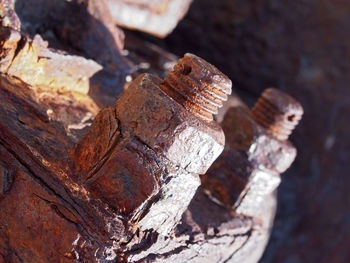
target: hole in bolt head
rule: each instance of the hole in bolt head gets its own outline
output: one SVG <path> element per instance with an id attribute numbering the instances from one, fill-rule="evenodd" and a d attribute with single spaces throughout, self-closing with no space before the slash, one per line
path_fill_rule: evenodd
<path id="1" fill-rule="evenodd" d="M 290 115 L 287 117 L 288 121 L 293 122 L 295 119 L 295 115 L 293 114 L 294 115 Z"/>
<path id="2" fill-rule="evenodd" d="M 188 64 L 183 64 L 182 67 L 181 74 L 185 75 L 189 75 L 190 74 L 192 70 L 191 66 L 187 65 Z"/>

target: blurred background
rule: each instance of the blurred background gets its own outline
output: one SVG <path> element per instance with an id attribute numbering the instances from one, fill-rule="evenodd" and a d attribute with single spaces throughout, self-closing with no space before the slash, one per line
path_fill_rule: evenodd
<path id="1" fill-rule="evenodd" d="M 142 34 L 145 38 L 180 56 L 187 52 L 191 52 L 204 58 L 216 66 L 233 80 L 234 90 L 251 106 L 262 91 L 269 87 L 276 87 L 290 94 L 300 101 L 304 108 L 304 117 L 291 138 L 298 150 L 298 155 L 294 164 L 282 177 L 282 182 L 278 191 L 278 210 L 270 241 L 261 263 L 336 262 L 350 262 L 350 196 L 349 192 L 350 180 L 350 91 L 348 86 L 350 74 L 350 2 L 345 0 L 288 0 L 284 1 L 270 0 L 194 0 L 186 16 L 178 25 L 172 34 L 162 40 Z"/>

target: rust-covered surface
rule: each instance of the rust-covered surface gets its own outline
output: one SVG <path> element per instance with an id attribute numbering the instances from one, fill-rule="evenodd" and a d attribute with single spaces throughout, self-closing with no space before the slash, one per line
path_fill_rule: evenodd
<path id="1" fill-rule="evenodd" d="M 124 35 L 122 31 L 114 25 L 105 1 L 92 1 L 88 0 L 80 1 L 76 0 L 70 1 L 53 0 L 55 1 L 36 0 L 24 1 L 23 0 L 14 1 L 13 8 L 20 20 L 22 34 L 32 39 L 41 38 L 47 41 L 51 52 L 45 50 L 44 54 L 39 56 L 41 64 L 50 59 L 52 52 L 61 54 L 61 58 L 66 53 L 70 54 L 60 61 L 54 58 L 52 63 L 57 64 L 61 69 L 62 73 L 67 72 L 66 80 L 72 78 L 80 84 L 86 83 L 83 91 L 88 93 L 95 101 L 99 106 L 113 104 L 117 95 L 123 90 L 125 79 L 130 70 L 130 65 L 125 59 L 121 52 L 124 45 Z M 79 72 L 84 71 L 90 72 L 90 76 L 87 74 L 75 74 L 75 70 Z M 72 86 L 72 83 L 64 83 L 64 87 Z M 77 55 L 84 58 L 75 58 L 70 55 Z M 28 72 L 35 64 L 29 66 Z M 46 75 L 54 74 L 49 71 Z M 51 67 L 52 70 L 56 69 Z"/>
<path id="2" fill-rule="evenodd" d="M 275 203 L 273 195 L 265 195 L 264 212 L 252 215 L 238 214 L 230 207 L 223 206 L 212 200 L 205 189 L 201 187 L 196 191 L 200 183 L 198 175 L 187 172 L 185 167 L 180 169 L 152 149 L 141 140 L 131 136 L 133 127 L 124 127 L 118 119 L 114 108 L 110 107 L 100 112 L 82 142 L 75 151 L 71 151 L 74 144 L 61 122 L 51 121 L 45 114 L 46 106 L 37 104 L 35 94 L 31 87 L 18 80 L 2 76 L 1 89 L 3 99 L 1 106 L 5 115 L 1 127 L 3 133 L 1 137 L 2 160 L 1 165 L 2 184 L 1 201 L 6 203 L 2 208 L 2 248 L 1 255 L 5 261 L 48 262 L 52 260 L 59 262 L 98 262 L 98 260 L 118 260 L 132 262 L 174 260 L 209 259 L 218 263 L 229 259 L 235 262 L 245 259 L 254 262 L 260 257 L 267 240 L 274 213 Z M 11 201 L 12 195 L 14 201 L 21 195 L 21 204 Z M 40 235 L 44 235 L 47 241 L 43 243 Z M 152 182 L 141 180 L 140 178 L 150 178 Z M 213 249 L 218 250 L 213 255 Z"/>
<path id="3" fill-rule="evenodd" d="M 349 39 L 345 37 L 350 29 L 349 15 L 350 5 L 349 1 L 320 1 L 316 0 L 304 1 L 282 1 L 265 0 L 261 1 L 227 0 L 216 1 L 206 0 L 197 0 L 192 3 L 189 13 L 166 42 L 166 46 L 175 53 L 193 52 L 212 62 L 231 78 L 235 87 L 250 101 L 267 87 L 275 87 L 287 92 L 301 102 L 305 113 L 299 127 L 291 138 L 298 150 L 298 156 L 294 166 L 283 177 L 279 193 L 279 210 L 270 246 L 267 250 L 262 262 L 337 262 L 342 263 L 349 262 L 350 256 L 348 246 L 350 235 L 348 231 L 350 223 L 348 212 L 350 204 L 348 191 L 350 166 L 348 160 L 350 127 L 347 119 L 350 111 L 349 96 Z"/>
<path id="4" fill-rule="evenodd" d="M 198 100 L 194 106 L 189 92 L 181 93 L 181 88 L 185 85 L 182 78 L 173 77 L 171 90 L 168 89 L 168 78 L 164 81 L 152 75 L 143 74 L 133 81 L 117 100 L 115 108 L 107 108 L 96 117 L 92 126 L 77 147 L 73 155 L 76 160 L 76 168 L 79 172 L 79 181 L 87 186 L 94 196 L 103 200 L 116 211 L 129 217 L 139 217 L 141 213 L 143 218 L 139 225 L 146 224 L 145 229 L 158 229 L 161 225 L 154 224 L 149 225 L 149 220 L 156 222 L 169 221 L 170 226 L 165 227 L 169 232 L 177 223 L 171 218 L 175 212 L 178 218 L 186 208 L 199 184 L 198 174 L 204 174 L 223 149 L 224 143 L 224 135 L 219 125 L 212 121 L 202 120 L 201 116 L 194 115 L 190 109 L 185 107 L 187 101 L 191 102 L 192 108 L 201 102 Z M 192 54 L 187 54 L 179 62 L 174 71 L 184 74 L 184 78 L 193 82 L 203 83 L 202 87 L 198 87 L 198 93 L 204 93 L 205 85 L 211 86 L 215 90 L 224 84 L 228 95 L 231 91 L 231 84 L 228 78 L 211 65 Z M 183 61 L 188 61 L 187 66 L 192 68 L 192 72 L 184 72 L 178 68 L 183 67 Z M 188 186 L 177 192 L 175 188 L 181 189 L 181 181 Z M 144 207 L 150 207 L 148 213 L 154 216 L 147 216 L 144 211 Z M 165 203 L 158 207 L 156 199 L 168 199 L 157 202 Z M 217 81 L 213 81 L 212 76 L 216 76 Z M 161 220 L 154 217 L 161 217 Z"/>
<path id="5" fill-rule="evenodd" d="M 107 0 L 110 11 L 113 19 L 117 24 L 128 28 L 146 32 L 159 37 L 165 37 L 172 32 L 180 20 L 184 17 L 187 12 L 189 7 L 193 0 Z"/>
<path id="6" fill-rule="evenodd" d="M 135 36 L 129 50 L 123 48 L 123 35 L 121 30 L 114 27 L 106 1 L 8 1 L 0 1 L 1 29 L 0 110 L 0 262 L 253 262 L 258 261 L 267 243 L 276 207 L 275 190 L 280 181 L 279 174 L 287 169 L 294 159 L 296 151 L 291 143 L 275 135 L 281 119 L 291 121 L 287 134 L 300 118 L 302 110 L 290 112 L 289 102 L 294 101 L 283 93 L 263 94 L 264 101 L 251 111 L 242 103 L 235 104 L 239 99 L 234 93 L 231 98 L 231 80 L 212 65 L 195 55 L 187 54 L 173 67 L 177 57 Z M 271 105 L 277 103 L 265 121 L 261 122 L 261 115 L 266 109 L 266 99 Z M 228 106 L 219 111 L 228 98 Z M 221 119 L 222 129 L 215 119 Z M 149 71 L 157 75 L 139 73 Z M 223 155 L 216 160 L 223 150 Z"/>
<path id="7" fill-rule="evenodd" d="M 89 197 L 89 193 L 71 179 L 69 150 L 74 144 L 67 134 L 62 124 L 50 120 L 45 112 L 46 107 L 37 103 L 32 87 L 19 80 L 1 74 L 1 132 L 0 136 L 3 192 L 1 196 L 1 220 L 3 243 L 1 254 L 6 262 L 16 262 L 20 261 L 33 262 L 49 262 L 51 257 L 58 262 L 69 262 L 65 255 L 79 250 L 82 258 L 80 248 L 74 248 L 74 240 L 79 239 L 80 235 L 84 235 L 85 244 L 89 251 L 82 253 L 88 258 L 93 256 L 94 251 L 103 244 L 108 245 L 110 241 L 106 236 L 105 223 L 117 220 L 113 231 L 119 232 L 124 230 L 123 223 L 109 210 L 104 207 L 102 203 Z M 96 213 L 91 213 L 94 209 Z"/>
<path id="8" fill-rule="evenodd" d="M 13 29 L 7 28 L 1 28 L 0 36 L 1 40 L 6 43 L 1 52 L 1 64 L 0 68 L 1 72 L 17 77 L 34 86 L 48 87 L 52 90 L 61 91 L 65 89 L 69 91 L 77 92 L 87 94 L 90 86 L 89 79 L 100 70 L 102 70 L 102 66 L 91 60 L 86 59 L 82 57 L 71 55 L 53 51 L 48 48 L 48 44 L 38 35 L 31 39 Z"/>

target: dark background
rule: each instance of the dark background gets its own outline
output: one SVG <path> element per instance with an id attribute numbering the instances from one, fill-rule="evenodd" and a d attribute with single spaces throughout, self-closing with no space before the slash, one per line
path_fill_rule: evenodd
<path id="1" fill-rule="evenodd" d="M 250 106 L 265 88 L 276 87 L 292 95 L 302 103 L 305 113 L 302 121 L 290 139 L 298 148 L 298 156 L 293 166 L 282 176 L 283 180 L 278 193 L 279 204 L 275 223 L 270 242 L 262 259 L 261 263 L 338 262 L 350 262 L 350 191 L 349 187 L 350 179 L 350 93 L 348 85 L 350 74 L 350 1 L 346 0 L 219 0 L 194 0 L 188 14 L 169 37 L 163 40 L 148 38 L 179 56 L 189 52 L 199 55 L 215 65 L 233 80 L 234 90 L 241 95 Z"/>

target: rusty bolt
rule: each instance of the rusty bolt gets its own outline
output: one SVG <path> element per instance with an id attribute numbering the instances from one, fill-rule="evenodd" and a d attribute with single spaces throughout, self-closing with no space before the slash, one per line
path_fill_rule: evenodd
<path id="1" fill-rule="evenodd" d="M 227 100 L 227 95 L 231 93 L 232 82 L 216 68 L 212 65 L 192 54 L 186 54 L 184 58 L 180 59 L 174 69 L 165 80 L 165 85 L 162 86 L 163 90 L 171 97 L 181 104 L 189 111 L 198 117 L 206 121 L 213 121 L 213 114 L 218 114 L 218 108 L 222 107 L 222 102 Z"/>
<path id="2" fill-rule="evenodd" d="M 289 136 L 295 127 L 299 122 L 303 114 L 303 109 L 301 105 L 294 99 L 290 96 L 274 88 L 270 88 L 265 90 L 257 102 L 252 109 L 252 113 L 256 121 L 269 133 L 279 140 L 287 140 Z"/>
<path id="3" fill-rule="evenodd" d="M 172 162 L 190 172 L 203 174 L 222 151 L 224 146 L 224 135 L 220 126 L 214 121 L 212 115 L 217 113 L 217 109 L 222 106 L 222 101 L 227 99 L 227 95 L 231 93 L 231 82 L 226 76 L 213 66 L 197 56 L 187 53 L 178 63 L 166 79 L 162 80 L 154 76 L 147 74 L 139 76 L 119 98 L 116 105 L 117 113 L 120 122 L 134 134 L 158 153 L 163 155 Z"/>
<path id="4" fill-rule="evenodd" d="M 177 64 L 167 78 L 163 80 L 151 74 L 143 74 L 137 77 L 122 94 L 118 97 L 115 108 L 108 108 L 100 112 L 84 138 L 76 148 L 77 165 L 82 171 L 80 177 L 95 197 L 104 200 L 110 207 L 134 218 L 139 218 L 139 214 L 143 213 L 142 209 L 149 208 L 146 215 L 142 214 L 142 218 L 139 224 L 144 229 L 153 229 L 163 233 L 169 230 L 178 221 L 194 195 L 200 183 L 199 174 L 204 174 L 214 161 L 224 149 L 225 139 L 222 129 L 213 119 L 213 115 L 231 92 L 231 81 L 216 68 L 197 56 L 187 53 Z M 156 195 L 161 202 L 152 203 Z"/>
<path id="5" fill-rule="evenodd" d="M 232 107 L 227 111 L 221 124 L 227 138 L 225 148 L 221 156 L 214 163 L 205 176 L 202 177 L 203 187 L 208 195 L 214 200 L 226 206 L 235 208 L 236 212 L 251 216 L 255 216 L 259 211 L 260 204 L 264 201 L 264 197 L 272 192 L 280 184 L 280 174 L 290 167 L 296 156 L 296 149 L 287 139 L 290 134 L 300 120 L 303 113 L 302 106 L 295 100 L 283 92 L 271 88 L 265 90 L 251 111 L 244 104 Z"/>

